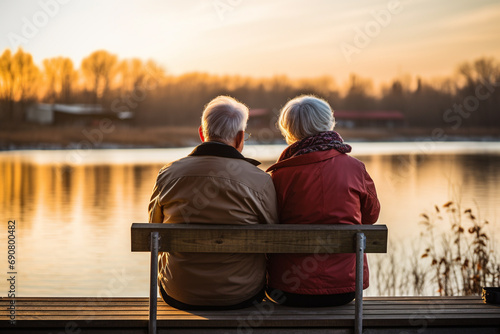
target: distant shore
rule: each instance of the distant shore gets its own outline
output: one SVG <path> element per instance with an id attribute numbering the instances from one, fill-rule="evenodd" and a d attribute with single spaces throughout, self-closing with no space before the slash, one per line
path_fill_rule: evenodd
<path id="1" fill-rule="evenodd" d="M 199 144 L 198 129 L 194 126 L 153 126 L 147 127 L 122 125 L 118 126 L 85 128 L 81 126 L 44 126 L 29 124 L 14 126 L 0 126 L 0 150 L 37 149 L 71 149 L 116 148 L 168 148 L 192 146 Z M 423 141 L 427 140 L 446 141 L 500 141 L 500 129 L 490 128 L 460 128 L 455 130 L 444 128 L 407 128 L 387 129 L 379 128 L 355 129 L 335 128 L 347 142 L 380 141 Z M 285 144 L 277 129 L 261 128 L 250 128 L 246 130 L 252 134 L 249 144 Z"/>

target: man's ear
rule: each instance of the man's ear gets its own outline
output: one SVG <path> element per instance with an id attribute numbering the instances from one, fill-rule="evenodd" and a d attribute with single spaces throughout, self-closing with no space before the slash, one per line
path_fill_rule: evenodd
<path id="1" fill-rule="evenodd" d="M 236 136 L 235 139 L 235 148 L 239 151 L 241 152 L 243 148 L 244 144 L 244 131 L 239 131 Z"/>
<path id="2" fill-rule="evenodd" d="M 199 136 L 202 142 L 205 142 L 205 139 L 203 133 L 202 126 L 200 126 L 198 130 L 199 134 Z"/>

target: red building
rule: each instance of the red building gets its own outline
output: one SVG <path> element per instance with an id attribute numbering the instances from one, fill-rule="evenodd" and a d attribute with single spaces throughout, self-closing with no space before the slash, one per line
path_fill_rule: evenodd
<path id="1" fill-rule="evenodd" d="M 405 124 L 405 117 L 400 111 L 390 110 L 368 110 L 364 111 L 348 110 L 335 110 L 334 114 L 337 126 L 346 128 L 365 127 L 377 127 L 392 128 L 406 125 Z"/>

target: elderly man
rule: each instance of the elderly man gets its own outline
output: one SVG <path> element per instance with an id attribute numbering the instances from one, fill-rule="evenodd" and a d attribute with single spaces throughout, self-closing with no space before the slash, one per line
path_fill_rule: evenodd
<path id="1" fill-rule="evenodd" d="M 246 125 L 248 118 L 248 108 L 231 97 L 219 96 L 213 100 L 205 107 L 199 132 L 202 143 L 188 156 L 164 166 L 160 171 L 154 188 L 149 207 L 149 222 L 157 223 L 252 224 L 268 224 L 277 223 L 277 205 L 274 185 L 269 175 L 256 167 L 260 162 L 246 158 L 241 153 L 244 143 Z M 244 308 L 262 300 L 264 296 L 266 261 L 264 254 L 213 254 L 163 253 L 159 256 L 159 285 L 161 294 L 165 302 L 174 307 L 187 310 Z"/>

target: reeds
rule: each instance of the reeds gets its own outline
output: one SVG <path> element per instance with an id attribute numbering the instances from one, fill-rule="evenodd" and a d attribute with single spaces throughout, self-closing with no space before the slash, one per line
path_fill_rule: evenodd
<path id="1" fill-rule="evenodd" d="M 480 295 L 482 286 L 500 286 L 500 263 L 488 230 L 488 221 L 483 219 L 470 208 L 463 210 L 459 202 L 449 201 L 440 207 L 436 205 L 432 211 L 421 214 L 421 223 L 424 228 L 416 245 L 390 245 L 388 254 L 383 254 L 372 258 L 373 262 L 372 272 L 375 276 L 377 295 L 435 295 L 446 296 L 469 295 Z"/>
<path id="2" fill-rule="evenodd" d="M 486 228 L 489 223 L 473 213 L 472 209 L 468 208 L 464 210 L 461 209 L 460 203 L 449 201 L 440 208 L 436 205 L 432 214 L 421 214 L 422 219 L 421 223 L 425 228 L 422 238 L 426 247 L 420 259 L 430 261 L 432 282 L 436 284 L 438 293 L 443 296 L 464 295 L 480 295 L 482 286 L 498 286 L 500 267 Z M 441 224 L 448 224 L 449 231 L 438 231 Z"/>

